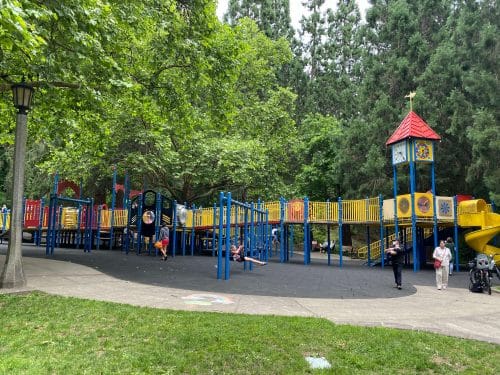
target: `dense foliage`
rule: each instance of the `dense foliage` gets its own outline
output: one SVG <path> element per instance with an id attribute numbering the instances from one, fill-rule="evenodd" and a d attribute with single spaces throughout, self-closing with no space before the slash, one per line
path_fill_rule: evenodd
<path id="1" fill-rule="evenodd" d="M 215 17 L 216 2 L 212 0 L 175 1 L 61 0 L 42 2 L 31 0 L 0 0 L 0 169 L 0 188 L 4 194 L 10 189 L 11 160 L 15 118 L 11 102 L 10 85 L 24 78 L 36 86 L 35 105 L 29 116 L 29 144 L 26 195 L 38 198 L 49 191 L 53 174 L 57 171 L 64 178 L 83 182 L 88 195 L 110 190 L 113 164 L 122 178 L 127 172 L 135 188 L 157 188 L 179 201 L 206 205 L 212 203 L 220 190 L 229 190 L 242 199 L 306 196 L 320 200 L 392 194 L 392 166 L 385 142 L 410 109 L 404 96 L 415 90 L 414 110 L 443 137 L 436 151 L 437 190 L 442 196 L 463 193 L 500 201 L 499 62 L 499 9 L 495 0 L 428 0 L 415 2 L 404 0 L 372 0 L 364 23 L 354 0 L 339 0 L 334 9 L 326 8 L 324 0 L 307 1 L 308 11 L 298 31 L 291 28 L 289 0 L 259 1 L 231 0 L 225 24 Z M 419 190 L 429 189 L 429 170 L 423 166 L 419 171 Z M 402 169 L 400 188 L 406 193 L 408 185 Z"/>

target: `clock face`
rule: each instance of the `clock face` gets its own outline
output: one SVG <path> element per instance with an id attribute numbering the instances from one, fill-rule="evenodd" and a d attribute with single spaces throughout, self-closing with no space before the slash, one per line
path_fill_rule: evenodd
<path id="1" fill-rule="evenodd" d="M 403 163 L 407 161 L 407 150 L 406 143 L 405 141 L 394 144 L 392 147 L 392 153 L 393 165 Z"/>
<path id="2" fill-rule="evenodd" d="M 415 144 L 415 159 L 418 161 L 431 161 L 433 160 L 432 149 L 432 144 L 430 141 L 424 140 L 418 140 Z"/>

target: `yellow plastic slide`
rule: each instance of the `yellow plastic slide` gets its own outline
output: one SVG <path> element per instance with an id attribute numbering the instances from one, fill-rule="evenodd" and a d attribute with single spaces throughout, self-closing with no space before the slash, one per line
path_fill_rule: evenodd
<path id="1" fill-rule="evenodd" d="M 496 263 L 500 263 L 500 248 L 488 243 L 497 235 L 500 234 L 500 214 L 492 213 L 490 208 L 483 199 L 474 200 L 464 201 L 460 203 L 458 211 L 458 224 L 462 227 L 480 227 L 481 229 L 471 232 L 465 235 L 465 241 L 469 246 L 478 252 L 493 256 Z"/>

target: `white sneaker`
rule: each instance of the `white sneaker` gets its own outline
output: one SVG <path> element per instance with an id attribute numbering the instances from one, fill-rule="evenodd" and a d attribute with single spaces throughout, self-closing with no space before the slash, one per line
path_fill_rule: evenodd
<path id="1" fill-rule="evenodd" d="M 444 284 L 442 288 L 443 290 L 448 288 L 447 287 L 446 285 L 445 285 Z"/>
<path id="2" fill-rule="evenodd" d="M 438 290 L 441 290 L 441 287 L 437 287 Z"/>

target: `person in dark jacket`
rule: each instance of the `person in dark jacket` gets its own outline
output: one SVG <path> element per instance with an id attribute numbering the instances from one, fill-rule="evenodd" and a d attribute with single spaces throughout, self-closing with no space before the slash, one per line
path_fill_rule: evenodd
<path id="1" fill-rule="evenodd" d="M 389 254 L 391 258 L 392 265 L 396 287 L 399 289 L 402 289 L 402 269 L 404 261 L 404 251 L 400 245 L 400 241 L 396 239 L 391 246 L 384 251 Z"/>

